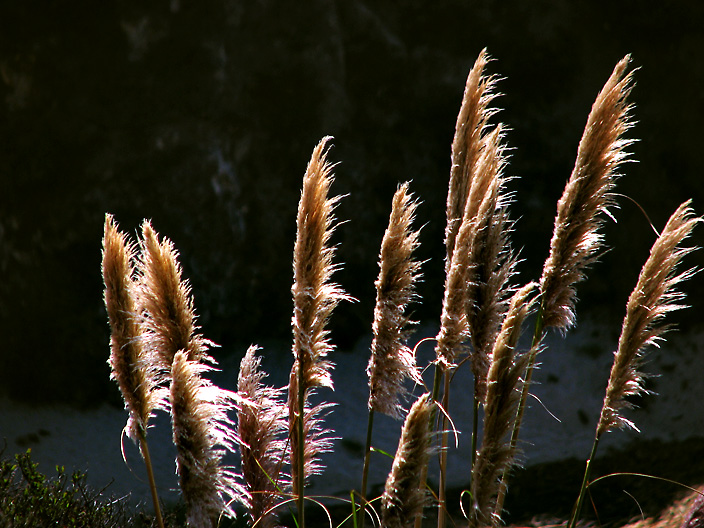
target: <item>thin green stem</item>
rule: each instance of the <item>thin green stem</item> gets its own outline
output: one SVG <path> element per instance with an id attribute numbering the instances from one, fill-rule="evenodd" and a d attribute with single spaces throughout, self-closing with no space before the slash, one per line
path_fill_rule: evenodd
<path id="1" fill-rule="evenodd" d="M 159 528 L 164 528 L 164 525 L 159 503 L 152 465 L 146 437 L 146 433 L 140 426 L 139 431 L 139 437 L 142 455 L 146 466 L 149 484 L 154 506 L 157 523 Z"/>
<path id="2" fill-rule="evenodd" d="M 368 479 L 368 474 L 371 451 L 371 445 L 374 414 L 374 410 L 370 408 L 368 418 L 367 433 L 365 449 L 365 454 L 361 490 L 361 507 L 362 515 L 359 524 L 360 528 L 364 528 L 365 520 L 366 502 L 367 504 L 366 494 Z M 356 518 L 356 512 L 355 514 L 355 520 Z"/>
<path id="3" fill-rule="evenodd" d="M 542 301 L 537 317 L 525 376 L 521 395 L 512 431 L 510 442 L 510 449 L 513 454 L 517 446 L 518 437 L 524 414 L 525 408 L 533 371 L 540 343 L 544 337 L 543 310 Z M 508 487 L 508 475 L 510 467 L 507 465 L 503 472 L 494 512 L 494 519 L 500 519 Z"/>
<path id="4" fill-rule="evenodd" d="M 588 482 L 590 474 L 591 464 L 595 456 L 599 441 L 599 437 L 598 434 L 595 438 L 590 455 L 586 462 L 586 465 L 582 483 L 579 494 L 568 528 L 574 528 L 578 519 L 580 517 L 583 504 L 583 500 L 588 486 Z"/>
<path id="5" fill-rule="evenodd" d="M 350 501 L 352 508 L 352 514 L 353 528 L 357 528 L 357 511 L 354 494 L 354 490 L 350 493 Z M 363 514 L 362 518 L 363 520 L 364 516 Z"/>

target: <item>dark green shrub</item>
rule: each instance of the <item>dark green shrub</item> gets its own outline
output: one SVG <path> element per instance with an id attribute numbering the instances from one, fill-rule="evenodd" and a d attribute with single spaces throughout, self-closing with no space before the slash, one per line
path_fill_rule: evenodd
<path id="1" fill-rule="evenodd" d="M 122 527 L 128 524 L 124 501 L 116 500 L 104 500 L 99 492 L 91 491 L 86 484 L 86 474 L 77 471 L 68 476 L 63 466 L 56 466 L 57 476 L 49 479 L 38 470 L 38 464 L 31 460 L 31 449 L 23 454 L 16 454 L 14 459 L 0 459 L 0 528 L 23 527 L 101 528 Z"/>

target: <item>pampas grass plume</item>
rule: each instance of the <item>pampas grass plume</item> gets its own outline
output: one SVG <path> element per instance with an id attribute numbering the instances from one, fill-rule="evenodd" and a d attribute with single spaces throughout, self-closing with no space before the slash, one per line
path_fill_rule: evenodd
<path id="1" fill-rule="evenodd" d="M 143 324 L 145 331 L 145 339 L 151 348 L 155 361 L 164 372 L 170 372 L 175 354 L 179 351 L 186 351 L 189 361 L 212 360 L 206 353 L 206 345 L 210 343 L 196 333 L 195 316 L 190 286 L 182 278 L 182 271 L 178 259 L 178 254 L 171 241 L 165 238 L 160 242 L 157 234 L 149 222 L 145 221 L 142 226 L 141 257 L 139 262 L 141 295 L 145 318 Z"/>
<path id="2" fill-rule="evenodd" d="M 263 384 L 266 375 L 260 368 L 261 358 L 256 355 L 257 347 L 251 345 L 241 362 L 238 381 L 238 392 L 243 401 L 237 409 L 242 473 L 249 496 L 247 506 L 252 522 L 263 528 L 273 528 L 278 521 L 274 510 L 279 489 L 284 489 L 290 485 L 288 478 L 281 471 L 286 443 L 280 439 L 287 428 L 286 415 L 286 407 L 281 402 L 282 390 L 268 387 Z"/>
<path id="3" fill-rule="evenodd" d="M 428 464 L 431 442 L 430 417 L 435 406 L 430 394 L 424 394 L 412 406 L 405 420 L 391 471 L 388 476 L 382 498 L 382 526 L 386 528 L 404 528 L 412 526 L 418 516 L 422 514 L 422 510 L 426 500 L 426 494 L 421 479 L 422 470 Z"/>
<path id="4" fill-rule="evenodd" d="M 331 164 L 326 159 L 326 145 L 331 138 L 325 137 L 315 147 L 304 177 L 297 219 L 297 236 L 293 256 L 294 282 L 292 288 L 294 311 L 292 322 L 294 337 L 294 357 L 300 365 L 304 391 L 311 387 L 324 386 L 333 387 L 330 373 L 331 363 L 325 359 L 333 347 L 328 338 L 328 332 L 325 327 L 332 311 L 341 300 L 350 299 L 339 286 L 331 282 L 331 277 L 336 268 L 333 263 L 334 248 L 328 245 L 334 229 L 333 210 L 340 197 L 327 198 L 333 180 Z"/>
<path id="5" fill-rule="evenodd" d="M 492 518 L 503 473 L 512 464 L 515 453 L 509 437 L 521 397 L 522 377 L 525 370 L 527 355 L 519 356 L 515 350 L 520 335 L 523 322 L 532 309 L 535 299 L 528 299 L 536 288 L 537 283 L 528 283 L 514 294 L 491 355 L 491 364 L 488 372 L 486 400 L 484 401 L 485 415 L 482 443 L 472 474 L 471 495 L 473 499 L 472 513 L 470 517 L 470 526 L 494 525 L 500 520 Z"/>
<path id="6" fill-rule="evenodd" d="M 221 515 L 235 518 L 234 502 L 248 503 L 251 499 L 238 481 L 238 476 L 233 469 L 222 465 L 222 459 L 226 452 L 235 450 L 238 442 L 233 423 L 227 416 L 227 412 L 235 408 L 236 394 L 219 388 L 201 376 L 212 367 L 188 359 L 186 351 L 178 351 L 174 357 L 171 373 L 170 397 L 173 435 L 173 441 L 177 451 L 177 472 L 181 489 L 187 508 L 188 525 L 195 528 L 209 528 L 216 526 Z"/>
<path id="7" fill-rule="evenodd" d="M 105 286 L 104 298 L 111 330 L 111 351 L 109 359 L 111 370 L 111 378 L 117 382 L 129 414 L 126 432 L 133 441 L 138 442 L 139 438 L 145 436 L 149 420 L 154 410 L 163 407 L 162 393 L 157 390 L 155 377 L 142 342 L 137 293 L 133 277 L 133 247 L 127 243 L 125 235 L 119 231 L 112 215 L 106 215 L 104 229 L 102 270 Z"/>
<path id="8" fill-rule="evenodd" d="M 441 320 L 441 328 L 437 338 L 436 354 L 441 368 L 445 370 L 452 367 L 465 349 L 463 344 L 469 336 L 467 316 L 467 282 L 472 279 L 469 259 L 474 220 L 489 183 L 488 171 L 480 171 L 477 166 L 486 144 L 485 133 L 489 118 L 496 112 L 489 105 L 496 96 L 494 92 L 495 78 L 484 76 L 484 69 L 489 60 L 486 50 L 482 50 L 468 76 L 452 145 L 452 163 L 446 209 L 447 220 L 445 236 L 446 254 L 446 277 Z"/>
<path id="9" fill-rule="evenodd" d="M 495 89 L 496 77 L 484 75 L 484 70 L 490 59 L 485 48 L 480 53 L 468 75 L 461 106 L 458 114 L 451 152 L 451 169 L 446 208 L 447 221 L 446 230 L 446 244 L 447 256 L 446 265 L 449 269 L 455 246 L 455 240 L 460 227 L 470 189 L 472 177 L 482 149 L 482 139 L 489 119 L 497 111 L 489 106 L 496 96 Z"/>
<path id="10" fill-rule="evenodd" d="M 597 257 L 602 244 L 602 236 L 599 231 L 603 221 L 599 213 L 609 214 L 607 209 L 614 204 L 610 192 L 614 187 L 619 168 L 628 158 L 627 147 L 633 142 L 622 138 L 624 134 L 632 125 L 629 114 L 631 109 L 627 99 L 632 87 L 632 72 L 625 73 L 630 57 L 626 56 L 617 65 L 593 104 L 578 150 L 576 163 L 558 204 L 549 256 L 544 265 L 541 281 L 542 303 L 542 319 L 544 327 L 567 329 L 575 324 L 576 283 L 584 279 L 584 271 Z"/>
<path id="11" fill-rule="evenodd" d="M 614 428 L 629 427 L 637 430 L 634 423 L 622 416 L 621 410 L 631 406 L 626 397 L 644 393 L 643 376 L 639 368 L 645 348 L 649 345 L 657 345 L 662 335 L 669 327 L 661 321 L 668 313 L 686 307 L 680 303 L 685 295 L 675 289 L 679 284 L 693 275 L 696 270 L 690 269 L 678 274 L 677 267 L 684 256 L 697 248 L 683 248 L 679 245 L 690 235 L 696 224 L 703 220 L 694 216 L 690 200 L 680 205 L 670 218 L 652 248 L 649 256 L 640 273 L 636 287 L 630 295 L 617 350 L 615 354 L 608 385 L 597 430 L 597 438 Z"/>
<path id="12" fill-rule="evenodd" d="M 508 217 L 507 205 L 510 200 L 504 189 L 506 177 L 502 174 L 507 161 L 504 152 L 502 127 L 498 126 L 485 138 L 485 147 L 479 160 L 477 181 L 486 183 L 474 218 L 468 263 L 470 279 L 467 283 L 467 300 L 466 313 L 469 336 L 472 344 L 471 363 L 476 382 L 475 387 L 478 400 L 483 402 L 486 392 L 486 380 L 491 351 L 501 326 L 508 302 L 506 298 L 511 289 L 506 286 L 515 272 L 516 260 L 510 249 L 508 237 L 512 224 Z"/>
<path id="13" fill-rule="evenodd" d="M 333 264 L 334 248 L 328 245 L 334 229 L 333 211 L 340 197 L 328 197 L 333 178 L 331 165 L 326 158 L 326 146 L 331 138 L 325 137 L 315 147 L 305 173 L 297 217 L 297 232 L 293 258 L 294 282 L 292 288 L 294 311 L 292 319 L 294 364 L 291 371 L 288 396 L 291 472 L 294 494 L 298 496 L 298 506 L 301 525 L 305 527 L 303 507 L 303 490 L 307 477 L 321 469 L 316 455 L 330 448 L 329 441 L 325 439 L 326 432 L 320 423 L 320 416 L 329 406 L 321 405 L 310 408 L 307 404 L 309 389 L 317 387 L 334 387 L 330 373 L 333 364 L 325 357 L 334 349 L 328 338 L 327 322 L 333 310 L 341 300 L 352 300 L 338 285 L 330 281 L 336 268 Z"/>
<path id="14" fill-rule="evenodd" d="M 372 351 L 367 371 L 369 378 L 370 393 L 368 406 L 370 410 L 383 413 L 396 418 L 402 418 L 403 409 L 398 398 L 406 392 L 403 385 L 404 379 L 409 378 L 417 383 L 422 383 L 416 366 L 414 353 L 404 342 L 404 331 L 410 320 L 406 314 L 407 306 L 415 296 L 415 283 L 420 279 L 420 263 L 412 259 L 412 253 L 418 246 L 418 231 L 413 232 L 411 226 L 417 206 L 408 192 L 408 183 L 403 183 L 394 194 L 388 227 L 383 237 L 379 262 L 380 270 L 376 285 L 377 294 L 374 313 Z"/>

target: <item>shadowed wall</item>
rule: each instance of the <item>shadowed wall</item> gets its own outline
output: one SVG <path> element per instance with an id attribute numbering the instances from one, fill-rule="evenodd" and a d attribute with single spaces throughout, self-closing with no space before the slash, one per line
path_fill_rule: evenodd
<path id="1" fill-rule="evenodd" d="M 484 46 L 495 59 L 487 70 L 502 76 L 498 118 L 511 128 L 506 139 L 514 149 L 508 173 L 521 177 L 509 185 L 516 192 L 514 245 L 522 250 L 524 279 L 535 278 L 547 253 L 556 201 L 573 166 L 577 145 L 592 102 L 617 61 L 627 53 L 633 54 L 637 125 L 630 136 L 641 138 L 617 190 L 640 202 L 658 229 L 679 203 L 692 196 L 696 212 L 704 214 L 704 186 L 699 159 L 704 136 L 704 6 L 684 1 L 644 8 L 641 2 L 598 3 L 458 1 L 418 2 L 311 1 L 306 3 L 213 1 L 195 2 L 45 1 L 3 2 L 0 11 L 0 328 L 0 392 L 28 401 L 62 400 L 85 404 L 119 397 L 107 374 L 108 328 L 101 295 L 100 248 L 104 213 L 112 212 L 123 229 L 134 233 L 142 218 L 151 218 L 157 231 L 173 240 L 193 289 L 204 335 L 222 345 L 215 356 L 242 355 L 248 343 L 289 339 L 291 267 L 296 209 L 302 175 L 313 147 L 324 134 L 336 136 L 329 159 L 339 162 L 333 192 L 350 195 L 339 206 L 338 254 L 345 267 L 335 278 L 361 302 L 341 306 L 333 317 L 333 339 L 343 350 L 370 333 L 378 250 L 396 183 L 412 179 L 411 190 L 423 200 L 418 212 L 422 231 L 420 257 L 427 260 L 416 319 L 437 322 L 442 294 L 444 208 L 452 136 L 467 72 Z M 587 315 L 619 327 L 627 297 L 655 236 L 639 209 L 622 198 L 617 224 L 608 223 L 605 240 L 611 248 L 579 290 L 578 318 Z M 699 276 L 684 286 L 695 309 L 678 315 L 681 329 L 689 332 L 698 324 L 704 283 Z"/>

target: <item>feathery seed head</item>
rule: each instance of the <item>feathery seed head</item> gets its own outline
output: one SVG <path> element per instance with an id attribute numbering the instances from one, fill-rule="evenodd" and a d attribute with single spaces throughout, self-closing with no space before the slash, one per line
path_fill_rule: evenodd
<path id="1" fill-rule="evenodd" d="M 222 466 L 221 461 L 226 452 L 234 452 L 239 441 L 227 412 L 235 408 L 236 394 L 216 387 L 200 375 L 213 369 L 204 364 L 189 360 L 186 351 L 177 351 L 172 362 L 170 394 L 173 440 L 177 450 L 177 471 L 182 492 L 188 511 L 188 526 L 210 528 L 216 525 L 220 515 L 235 517 L 233 501 L 246 503 L 251 499 L 238 481 L 239 477 L 233 468 Z"/>
<path id="2" fill-rule="evenodd" d="M 695 216 L 690 206 L 691 201 L 686 201 L 674 212 L 654 244 L 649 256 L 640 273 L 636 287 L 630 295 L 617 350 L 615 354 L 608 385 L 597 430 L 597 437 L 615 428 L 630 427 L 637 430 L 635 424 L 621 415 L 621 410 L 631 406 L 625 397 L 644 393 L 643 375 L 639 370 L 645 348 L 650 345 L 655 345 L 669 326 L 661 322 L 668 313 L 686 307 L 681 303 L 685 294 L 675 289 L 678 284 L 691 277 L 697 270 L 691 269 L 678 274 L 677 267 L 684 256 L 697 248 L 683 248 L 679 245 L 689 237 L 696 224 L 703 220 Z"/>
<path id="3" fill-rule="evenodd" d="M 145 221 L 142 226 L 141 257 L 139 264 L 141 279 L 141 297 L 144 313 L 145 338 L 158 365 L 166 372 L 170 370 L 174 355 L 180 350 L 187 351 L 189 361 L 212 360 L 206 353 L 207 341 L 201 336 L 196 334 L 195 315 L 190 286 L 181 278 L 182 272 L 178 259 L 178 253 L 170 240 L 165 238 L 160 242 L 156 233 L 149 222 Z"/>
<path id="4" fill-rule="evenodd" d="M 260 368 L 261 359 L 256 355 L 257 347 L 251 346 L 242 360 L 238 380 L 238 392 L 243 401 L 237 408 L 242 472 L 249 496 L 246 506 L 253 523 L 264 528 L 273 528 L 278 521 L 274 509 L 279 489 L 284 489 L 290 485 L 289 478 L 281 473 L 281 466 L 284 458 L 285 442 L 280 439 L 287 429 L 286 408 L 281 402 L 282 390 L 264 386 L 263 382 L 266 375 Z"/>
<path id="5" fill-rule="evenodd" d="M 408 304 L 415 298 L 415 283 L 420 277 L 420 263 L 412 259 L 412 253 L 418 246 L 418 231 L 413 232 L 411 226 L 417 206 L 408 192 L 408 183 L 403 183 L 395 193 L 388 226 L 382 241 L 379 264 L 380 270 L 376 285 L 377 294 L 374 314 L 372 352 L 367 370 L 370 388 L 369 409 L 401 419 L 403 409 L 399 402 L 399 396 L 406 393 L 403 384 L 405 377 L 421 384 L 421 379 L 416 367 L 414 353 L 404 342 L 405 329 L 410 322 L 406 313 Z"/>
<path id="6" fill-rule="evenodd" d="M 452 163 L 447 200 L 446 248 L 447 252 L 446 266 L 449 268 L 454 250 L 456 238 L 469 194 L 472 176 L 482 148 L 482 139 L 490 118 L 497 110 L 489 106 L 497 95 L 494 91 L 497 77 L 484 75 L 484 70 L 490 59 L 485 48 L 480 53 L 468 75 L 462 102 L 457 119 L 455 134 L 452 145 L 451 163 Z"/>
<path id="7" fill-rule="evenodd" d="M 482 441 L 472 473 L 472 492 L 473 502 L 469 525 L 474 527 L 496 524 L 492 518 L 496 504 L 496 499 L 504 470 L 514 462 L 515 450 L 511 447 L 510 436 L 521 396 L 522 382 L 521 378 L 525 370 L 527 355 L 519 356 L 515 350 L 520 335 L 523 322 L 534 306 L 535 299 L 529 299 L 538 284 L 529 283 L 517 291 L 512 298 L 491 355 L 491 362 L 487 378 L 486 398 L 484 402 L 485 412 L 484 428 Z"/>
<path id="8" fill-rule="evenodd" d="M 407 528 L 412 526 L 417 516 L 421 515 L 426 498 L 425 490 L 421 485 L 421 478 L 422 468 L 426 466 L 429 458 L 431 442 L 430 419 L 432 411 L 435 405 L 429 394 L 425 394 L 416 401 L 411 408 L 404 423 L 398 447 L 394 459 L 391 471 L 388 476 L 382 498 L 382 525 L 386 528 Z"/>
<path id="9" fill-rule="evenodd" d="M 579 147 L 575 166 L 559 201 L 549 256 L 545 263 L 541 280 L 543 323 L 545 327 L 554 327 L 566 330 L 575 324 L 574 308 L 576 300 L 575 284 L 584 279 L 585 268 L 594 262 L 602 245 L 602 236 L 599 230 L 603 222 L 599 213 L 609 214 L 608 208 L 615 205 L 610 192 L 615 184 L 620 166 L 628 160 L 629 153 L 625 150 L 633 141 L 622 137 L 632 125 L 630 114 L 632 106 L 626 102 L 632 88 L 632 72 L 625 73 L 631 57 L 627 56 L 616 65 L 612 74 L 597 97 L 590 114 Z"/>
<path id="10" fill-rule="evenodd" d="M 304 176 L 297 218 L 297 232 L 293 258 L 294 282 L 292 288 L 294 311 L 292 319 L 294 364 L 291 371 L 288 389 L 289 428 L 291 473 L 294 493 L 302 498 L 306 479 L 309 475 L 322 470 L 316 455 L 329 449 L 331 444 L 326 431 L 322 427 L 320 414 L 329 409 L 330 405 L 324 404 L 309 408 L 307 401 L 310 389 L 321 386 L 333 388 L 330 372 L 333 364 L 324 358 L 334 349 L 328 338 L 327 321 L 333 310 L 341 300 L 351 300 L 339 286 L 331 282 L 332 275 L 336 268 L 333 264 L 334 248 L 328 245 L 334 228 L 334 208 L 340 197 L 327 198 L 333 178 L 331 165 L 326 160 L 326 145 L 331 138 L 325 137 L 315 147 Z"/>
<path id="11" fill-rule="evenodd" d="M 455 249 L 452 255 L 446 279 L 440 330 L 437 339 L 436 353 L 439 362 L 447 368 L 451 368 L 457 358 L 466 348 L 463 343 L 470 337 L 472 329 L 477 331 L 476 344 L 483 343 L 472 356 L 473 368 L 481 381 L 485 378 L 487 360 L 486 355 L 490 342 L 489 335 L 495 335 L 498 329 L 497 310 L 502 306 L 501 291 L 513 272 L 515 261 L 509 254 L 507 235 L 510 226 L 506 209 L 509 199 L 502 191 L 506 180 L 502 173 L 506 162 L 502 143 L 502 127 L 498 126 L 482 139 L 482 150 L 473 171 L 469 195 L 455 241 Z M 481 290 L 487 280 L 500 283 L 492 287 L 499 288 L 491 299 L 478 299 Z M 484 384 L 480 382 L 476 387 L 481 393 Z M 482 322 L 478 317 L 487 317 Z"/>
<path id="12" fill-rule="evenodd" d="M 486 50 L 482 50 L 468 76 L 463 99 L 458 118 L 452 148 L 452 164 L 447 202 L 446 249 L 446 278 L 440 329 L 437 339 L 436 353 L 438 362 L 442 368 L 452 368 L 456 360 L 466 349 L 464 343 L 471 334 L 467 317 L 468 293 L 467 285 L 472 281 L 469 256 L 473 239 L 477 229 L 475 225 L 479 207 L 483 200 L 494 176 L 501 172 L 505 161 L 498 146 L 501 135 L 500 126 L 491 134 L 486 133 L 489 119 L 497 110 L 489 107 L 496 95 L 494 91 L 496 78 L 484 76 L 484 69 L 489 60 Z M 490 157 L 486 151 L 493 146 L 497 147 Z M 476 361 L 476 368 L 486 370 Z"/>
<path id="13" fill-rule="evenodd" d="M 292 322 L 294 337 L 294 356 L 301 366 L 304 383 L 303 390 L 317 386 L 333 387 L 329 371 L 333 364 L 324 359 L 333 348 L 327 337 L 326 322 L 339 301 L 352 299 L 338 286 L 330 281 L 336 268 L 333 264 L 334 248 L 329 246 L 329 241 L 334 229 L 334 208 L 340 197 L 327 198 L 333 180 L 332 169 L 326 158 L 326 145 L 331 138 L 325 136 L 314 149 L 304 177 L 297 218 L 297 235 L 293 257 L 294 281 L 292 288 L 294 307 Z"/>
<path id="14" fill-rule="evenodd" d="M 466 307 L 468 331 L 472 345 L 471 362 L 476 382 L 475 389 L 478 400 L 483 402 L 486 392 L 486 379 L 491 351 L 508 304 L 507 295 L 512 290 L 506 286 L 515 272 L 516 258 L 511 251 L 508 236 L 512 227 L 508 214 L 509 197 L 504 189 L 507 178 L 502 174 L 506 164 L 505 147 L 502 143 L 503 133 L 501 125 L 486 136 L 485 145 L 478 163 L 476 181 L 486 183 L 476 187 L 483 187 L 482 196 L 470 197 L 470 202 L 479 201 L 474 218 L 468 258 L 467 299 Z M 473 183 L 472 192 L 476 189 Z"/>
<path id="15" fill-rule="evenodd" d="M 133 272 L 133 248 L 126 240 L 125 234 L 119 231 L 112 215 L 106 215 L 103 243 L 103 253 L 102 270 L 105 287 L 104 298 L 111 330 L 111 353 L 108 361 L 111 367 L 111 378 L 117 382 L 129 414 L 126 430 L 129 437 L 136 442 L 140 436 L 146 434 L 148 422 L 154 410 L 163 407 L 162 393 L 156 388 L 155 373 L 146 357 L 142 342 Z"/>

